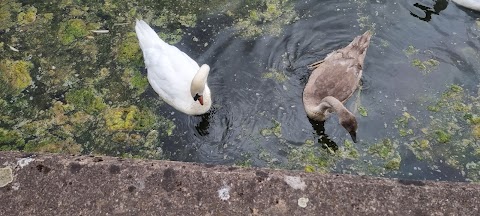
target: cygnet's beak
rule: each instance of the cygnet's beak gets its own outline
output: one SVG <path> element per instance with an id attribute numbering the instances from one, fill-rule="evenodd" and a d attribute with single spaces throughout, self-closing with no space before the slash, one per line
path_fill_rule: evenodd
<path id="1" fill-rule="evenodd" d="M 357 142 L 356 132 L 354 131 L 353 131 L 349 132 L 349 133 L 354 143 L 358 143 Z"/>
<path id="2" fill-rule="evenodd" d="M 199 96 L 198 100 L 201 105 L 203 105 L 203 96 Z"/>

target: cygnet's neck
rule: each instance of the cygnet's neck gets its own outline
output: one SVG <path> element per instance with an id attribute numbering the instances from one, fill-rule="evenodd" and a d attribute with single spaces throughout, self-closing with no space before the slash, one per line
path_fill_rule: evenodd
<path id="1" fill-rule="evenodd" d="M 313 111 L 314 115 L 319 116 L 315 118 L 312 119 L 323 121 L 327 118 L 331 111 L 336 112 L 339 117 L 340 120 L 344 119 L 353 114 L 345 108 L 344 104 L 334 97 L 330 96 L 326 96 L 328 97 L 323 98 L 318 106 L 314 107 L 312 111 Z"/>

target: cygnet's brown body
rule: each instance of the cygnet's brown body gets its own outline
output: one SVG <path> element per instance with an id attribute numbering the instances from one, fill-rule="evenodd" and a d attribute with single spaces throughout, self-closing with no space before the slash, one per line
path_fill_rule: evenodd
<path id="1" fill-rule="evenodd" d="M 362 70 L 366 53 L 372 36 L 371 32 L 367 31 L 362 35 L 358 36 L 347 46 L 328 54 L 324 60 L 317 62 L 310 66 L 315 69 L 310 76 L 303 93 L 303 102 L 308 117 L 316 121 L 324 121 L 328 118 L 330 113 L 335 112 L 338 114 L 340 123 L 350 134 L 355 142 L 356 138 L 357 123 L 354 115 L 345 108 L 343 104 L 354 92 L 357 88 L 362 75 Z"/>

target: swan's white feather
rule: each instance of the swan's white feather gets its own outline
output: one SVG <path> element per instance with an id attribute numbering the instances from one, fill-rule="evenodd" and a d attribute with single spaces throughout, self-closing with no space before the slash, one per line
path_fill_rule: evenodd
<path id="1" fill-rule="evenodd" d="M 191 95 L 190 90 L 192 80 L 199 69 L 199 65 L 186 54 L 177 48 L 166 43 L 162 40 L 148 24 L 141 20 L 137 20 L 135 28 L 140 46 L 143 52 L 144 60 L 148 73 L 147 78 L 152 87 L 164 101 L 178 110 L 191 115 L 196 115 L 206 113 L 211 106 L 210 95 L 210 91 L 207 85 L 204 92 L 204 100 L 209 100 L 204 102 L 204 106 L 200 105 L 198 101 L 194 101 Z"/>
<path id="2" fill-rule="evenodd" d="M 456 3 L 462 6 L 473 10 L 480 11 L 480 0 L 452 0 Z"/>

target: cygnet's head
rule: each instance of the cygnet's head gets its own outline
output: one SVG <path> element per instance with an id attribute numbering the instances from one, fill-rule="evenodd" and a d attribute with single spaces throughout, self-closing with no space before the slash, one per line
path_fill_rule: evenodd
<path id="1" fill-rule="evenodd" d="M 349 133 L 354 143 L 358 142 L 357 141 L 356 132 L 358 127 L 356 119 L 354 115 L 350 113 L 350 115 L 345 115 L 340 118 L 340 123 Z"/>

